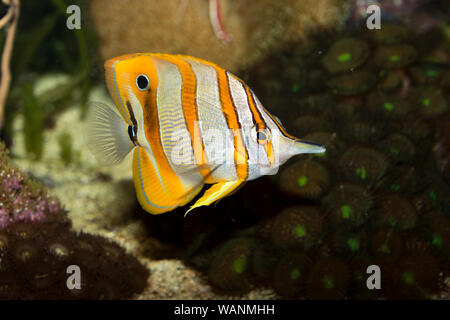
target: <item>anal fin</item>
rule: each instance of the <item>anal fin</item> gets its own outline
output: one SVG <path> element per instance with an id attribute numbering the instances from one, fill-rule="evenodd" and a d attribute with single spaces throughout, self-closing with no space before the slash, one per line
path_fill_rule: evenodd
<path id="1" fill-rule="evenodd" d="M 134 151 L 133 166 L 133 178 L 135 185 L 136 192 L 138 200 L 144 210 L 152 214 L 158 214 L 173 210 L 178 207 L 186 204 L 194 198 L 196 194 L 201 191 L 203 184 L 198 184 L 181 179 L 176 173 L 172 171 L 170 167 L 165 167 L 154 157 L 152 153 L 149 153 L 141 147 L 136 147 Z"/>
<path id="2" fill-rule="evenodd" d="M 201 206 L 206 206 L 211 204 L 229 195 L 238 189 L 245 181 L 243 180 L 236 180 L 234 181 L 230 181 L 220 182 L 213 185 L 207 190 L 205 192 L 201 198 L 197 200 L 195 204 L 185 213 L 185 216 L 192 210 Z"/>

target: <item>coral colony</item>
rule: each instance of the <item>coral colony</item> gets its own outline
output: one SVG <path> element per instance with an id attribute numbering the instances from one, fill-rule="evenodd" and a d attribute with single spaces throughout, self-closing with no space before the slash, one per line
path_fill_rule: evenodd
<path id="1" fill-rule="evenodd" d="M 135 258 L 125 252 L 120 246 L 101 237 L 82 233 L 78 234 L 71 229 L 71 222 L 66 212 L 57 201 L 53 199 L 40 186 L 24 177 L 18 170 L 10 165 L 4 145 L 0 145 L 0 294 L 0 299 L 101 299 L 128 298 L 142 291 L 145 286 L 148 272 Z M 67 288 L 67 266 L 77 265 L 81 271 L 81 287 L 72 289 Z"/>
<path id="2" fill-rule="evenodd" d="M 449 58 L 442 55 L 441 41 L 427 42 L 425 48 L 404 25 L 385 23 L 382 29 L 372 32 L 362 30 L 338 37 L 335 41 L 305 52 L 304 45 L 294 45 L 280 56 L 275 55 L 250 70 L 246 79 L 264 103 L 278 109 L 273 110 L 296 135 L 326 145 L 327 153 L 323 155 L 300 156 L 292 160 L 275 176 L 248 183 L 242 191 L 218 204 L 213 215 L 210 208 L 200 209 L 192 219 L 185 222 L 183 228 L 191 237 L 183 239 L 190 249 L 187 261 L 207 274 L 213 287 L 228 293 L 241 293 L 262 285 L 271 287 L 281 296 L 287 298 L 363 299 L 384 298 L 423 298 L 437 292 L 450 270 L 450 195 L 448 167 L 449 145 L 441 121 L 448 121 Z M 383 271 L 381 290 L 368 290 L 366 286 L 366 268 L 377 264 Z"/>

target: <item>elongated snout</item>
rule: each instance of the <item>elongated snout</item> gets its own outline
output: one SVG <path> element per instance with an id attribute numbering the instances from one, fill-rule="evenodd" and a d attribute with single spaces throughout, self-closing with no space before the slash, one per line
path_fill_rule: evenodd
<path id="1" fill-rule="evenodd" d="M 281 136 L 276 147 L 278 147 L 277 159 L 278 161 L 276 165 L 279 166 L 286 162 L 290 157 L 300 154 L 315 154 L 322 153 L 326 152 L 326 148 L 323 145 L 308 141 L 299 139 L 290 139 L 286 137 Z"/>
<path id="2" fill-rule="evenodd" d="M 308 141 L 299 139 L 299 140 L 294 141 L 292 144 L 290 153 L 293 155 L 300 154 L 305 154 L 305 153 L 309 154 L 313 154 L 322 153 L 326 152 L 326 148 L 323 145 Z"/>

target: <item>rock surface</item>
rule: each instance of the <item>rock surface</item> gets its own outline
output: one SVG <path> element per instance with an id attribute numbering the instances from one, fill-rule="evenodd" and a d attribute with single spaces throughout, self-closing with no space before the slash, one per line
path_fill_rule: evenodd
<path id="1" fill-rule="evenodd" d="M 104 59 L 128 53 L 145 52 L 183 53 L 212 61 L 229 70 L 234 72 L 293 41 L 306 41 L 312 32 L 324 33 L 334 31 L 342 27 L 349 13 L 350 1 L 346 0 L 276 0 L 220 0 L 224 28 L 234 39 L 228 44 L 215 37 L 209 18 L 208 1 L 190 0 L 144 0 L 118 1 L 99 0 L 89 2 L 90 17 L 101 41 L 100 50 Z"/>

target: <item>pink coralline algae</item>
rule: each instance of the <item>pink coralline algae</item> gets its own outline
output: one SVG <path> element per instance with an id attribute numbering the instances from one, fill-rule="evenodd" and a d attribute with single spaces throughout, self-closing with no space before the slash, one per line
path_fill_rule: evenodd
<path id="1" fill-rule="evenodd" d="M 15 168 L 8 162 L 6 148 L 0 144 L 0 230 L 15 222 L 22 221 L 43 221 L 49 216 L 57 215 L 63 211 L 60 204 L 49 196 L 46 191 L 33 185 L 32 183 L 27 183 L 27 179 Z"/>

